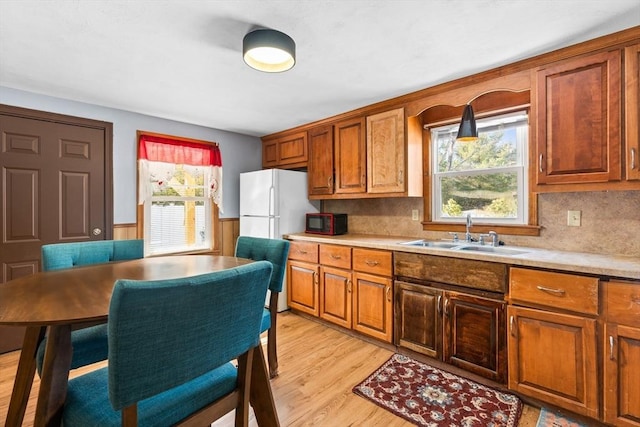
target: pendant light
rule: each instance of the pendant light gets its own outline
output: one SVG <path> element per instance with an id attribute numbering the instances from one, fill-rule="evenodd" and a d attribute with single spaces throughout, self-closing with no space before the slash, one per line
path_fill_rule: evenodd
<path id="1" fill-rule="evenodd" d="M 465 142 L 473 142 L 478 140 L 478 134 L 474 115 L 472 107 L 470 104 L 467 104 L 464 110 L 456 139 L 456 141 Z"/>
<path id="2" fill-rule="evenodd" d="M 295 43 L 291 37 L 279 31 L 271 29 L 256 29 L 246 34 L 243 39 L 243 55 L 245 63 L 256 70 L 273 73 L 286 71 L 292 68 L 295 63 Z"/>

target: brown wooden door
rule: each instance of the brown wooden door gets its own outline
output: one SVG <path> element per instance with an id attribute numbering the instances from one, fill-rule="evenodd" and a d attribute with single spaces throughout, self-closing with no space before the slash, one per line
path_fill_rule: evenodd
<path id="1" fill-rule="evenodd" d="M 599 418 L 599 400 L 596 340 L 596 320 L 577 316 L 519 307 L 509 306 L 508 311 L 509 324 L 508 337 L 509 359 L 509 389 L 592 418 Z"/>
<path id="2" fill-rule="evenodd" d="M 626 48 L 624 53 L 625 71 L 625 120 L 626 168 L 626 178 L 629 180 L 640 180 L 640 43 Z"/>
<path id="3" fill-rule="evenodd" d="M 604 421 L 617 426 L 640 426 L 640 328 L 608 323 L 605 325 L 604 366 Z"/>
<path id="4" fill-rule="evenodd" d="M 288 297 L 288 305 L 293 309 L 301 311 L 315 316 L 319 316 L 319 291 L 318 287 L 319 271 L 319 265 L 292 260 L 287 263 Z"/>
<path id="5" fill-rule="evenodd" d="M 443 333 L 442 322 L 442 290 L 418 284 L 396 281 L 394 285 L 395 289 L 395 344 L 437 359 L 441 359 L 442 353 Z"/>
<path id="6" fill-rule="evenodd" d="M 392 327 L 393 322 L 392 317 L 392 313 L 393 301 L 392 282 L 391 278 L 358 272 L 353 273 L 353 274 L 353 329 L 364 334 L 374 337 L 387 342 L 392 342 L 392 336 L 393 332 Z"/>
<path id="7" fill-rule="evenodd" d="M 335 136 L 334 140 L 335 148 L 335 194 L 366 193 L 366 159 L 365 122 L 365 118 L 355 118 L 336 123 L 335 128 Z"/>
<path id="8" fill-rule="evenodd" d="M 320 266 L 320 317 L 328 321 L 349 329 L 352 327 L 352 275 L 351 271 L 344 270 L 331 267 Z"/>
<path id="9" fill-rule="evenodd" d="M 401 108 L 366 117 L 367 141 L 367 193 L 402 193 L 406 191 L 406 163 L 404 109 Z"/>
<path id="10" fill-rule="evenodd" d="M 110 158 L 111 144 L 111 124 L 6 106 L 0 106 L 0 133 L 1 137 L 0 180 L 3 207 L 0 211 L 0 260 L 2 267 L 2 283 L 21 276 L 32 274 L 40 270 L 40 249 L 43 244 L 71 241 L 82 241 L 110 239 L 113 225 L 112 215 Z M 22 328 L 6 327 L 0 329 L 0 353 L 20 347 L 23 332 Z"/>
<path id="11" fill-rule="evenodd" d="M 334 193 L 334 153 L 333 126 L 327 125 L 311 129 L 308 133 L 309 158 L 308 165 L 308 192 L 309 196 L 320 195 L 329 195 Z"/>
<path id="12" fill-rule="evenodd" d="M 621 52 L 616 50 L 578 58 L 542 69 L 537 74 L 537 115 L 536 119 L 537 139 L 537 184 L 543 184 L 617 181 L 622 178 L 621 165 Z"/>
<path id="13" fill-rule="evenodd" d="M 444 327 L 445 333 L 444 360 L 448 363 L 501 383 L 506 383 L 507 367 L 507 356 L 505 318 L 506 303 L 502 301 L 483 298 L 447 291 L 444 306 Z"/>

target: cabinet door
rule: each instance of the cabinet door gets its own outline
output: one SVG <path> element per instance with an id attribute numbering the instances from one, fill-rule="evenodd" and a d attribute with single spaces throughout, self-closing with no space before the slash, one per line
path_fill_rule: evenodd
<path id="1" fill-rule="evenodd" d="M 287 265 L 288 305 L 292 308 L 315 316 L 319 315 L 319 288 L 318 284 L 319 272 L 319 265 L 296 261 L 288 261 Z"/>
<path id="2" fill-rule="evenodd" d="M 443 291 L 431 287 L 399 281 L 395 281 L 394 285 L 395 289 L 395 344 L 402 347 L 418 352 L 437 359 L 441 359 L 442 351 L 442 303 Z"/>
<path id="3" fill-rule="evenodd" d="M 278 148 L 278 144 L 277 140 L 264 140 L 262 143 L 262 168 L 274 168 L 278 166 L 278 155 L 279 157 Z"/>
<path id="4" fill-rule="evenodd" d="M 367 193 L 402 193 L 406 191 L 406 153 L 404 115 L 404 108 L 368 116 L 366 122 L 367 138 L 366 142 L 367 160 Z"/>
<path id="5" fill-rule="evenodd" d="M 333 126 L 327 125 L 309 130 L 308 135 L 309 158 L 308 163 L 308 190 L 309 196 L 318 195 L 329 195 L 334 193 L 334 155 Z"/>
<path id="6" fill-rule="evenodd" d="M 307 132 L 301 132 L 278 139 L 278 166 L 299 167 L 307 166 L 308 158 Z"/>
<path id="7" fill-rule="evenodd" d="M 354 275 L 353 298 L 353 329 L 364 334 L 392 343 L 392 312 L 393 302 L 392 281 L 390 278 L 357 272 Z"/>
<path id="8" fill-rule="evenodd" d="M 605 324 L 604 367 L 604 421 L 617 426 L 640 426 L 640 328 L 636 328 L 609 323 Z"/>
<path id="9" fill-rule="evenodd" d="M 525 308 L 508 306 L 509 327 L 508 336 L 509 359 L 509 388 L 518 392 L 592 418 L 598 418 L 598 380 L 596 359 L 596 321 L 588 318 Z"/>
<path id="10" fill-rule="evenodd" d="M 625 48 L 625 121 L 626 167 L 626 176 L 627 180 L 640 180 L 640 44 L 636 44 Z"/>
<path id="11" fill-rule="evenodd" d="M 444 310 L 444 358 L 445 362 L 501 383 L 506 383 L 507 363 L 505 315 L 506 303 L 502 301 L 482 298 L 448 291 L 445 295 Z"/>
<path id="12" fill-rule="evenodd" d="M 537 115 L 536 119 L 537 139 L 537 184 L 599 182 L 613 181 L 622 179 L 621 168 L 621 51 L 610 51 L 578 58 L 542 69 L 537 72 Z"/>
<path id="13" fill-rule="evenodd" d="M 366 154 L 365 137 L 364 133 L 365 127 L 364 118 L 355 118 L 336 123 L 334 143 L 335 147 L 335 166 L 336 170 L 335 183 L 335 194 L 341 194 L 362 193 L 366 192 Z"/>
<path id="14" fill-rule="evenodd" d="M 344 327 L 351 329 L 352 323 L 352 272 L 331 267 L 321 266 L 320 271 L 320 317 L 328 321 Z"/>

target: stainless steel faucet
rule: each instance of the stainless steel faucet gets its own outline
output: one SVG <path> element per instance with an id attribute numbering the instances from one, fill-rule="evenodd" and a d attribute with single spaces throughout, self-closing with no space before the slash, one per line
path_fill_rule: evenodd
<path id="1" fill-rule="evenodd" d="M 467 214 L 466 219 L 466 224 L 465 241 L 468 243 L 472 242 L 472 236 L 471 238 L 470 228 L 472 225 L 472 223 L 471 214 Z"/>

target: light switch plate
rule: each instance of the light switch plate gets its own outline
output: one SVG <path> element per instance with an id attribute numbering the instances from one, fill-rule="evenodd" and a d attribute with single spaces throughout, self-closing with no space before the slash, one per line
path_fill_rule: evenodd
<path id="1" fill-rule="evenodd" d="M 581 211 L 577 211 L 569 210 L 567 216 L 567 225 L 570 226 L 581 226 Z"/>
<path id="2" fill-rule="evenodd" d="M 416 221 L 419 220 L 419 213 L 418 209 L 413 209 L 412 212 L 412 220 Z"/>

